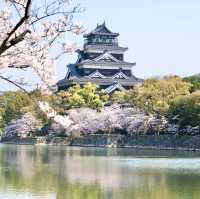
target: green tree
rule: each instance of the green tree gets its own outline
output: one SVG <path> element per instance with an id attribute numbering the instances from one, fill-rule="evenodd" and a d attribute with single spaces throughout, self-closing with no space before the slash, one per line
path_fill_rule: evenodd
<path id="1" fill-rule="evenodd" d="M 30 105 L 30 98 L 26 93 L 19 91 L 15 92 L 6 92 L 4 95 L 0 96 L 0 108 L 2 113 L 2 117 L 3 117 L 6 124 L 17 117 L 21 116 L 23 113 L 23 109 L 28 106 Z"/>
<path id="2" fill-rule="evenodd" d="M 182 127 L 188 126 L 189 125 L 194 127 L 196 126 L 200 126 L 200 91 L 196 92 L 195 92 L 188 96 L 179 97 L 171 104 L 168 112 L 168 116 L 171 121 L 176 123 L 180 125 Z"/>
<path id="3" fill-rule="evenodd" d="M 111 97 L 111 101 L 117 103 L 121 104 L 125 103 L 129 101 L 128 94 L 128 92 L 119 91 L 115 91 L 112 95 Z"/>
<path id="4" fill-rule="evenodd" d="M 163 115 L 165 115 L 169 109 L 170 103 L 172 103 L 176 97 L 181 96 L 189 95 L 190 93 L 189 91 L 191 87 L 191 84 L 182 80 L 183 79 L 177 76 L 169 76 L 171 77 L 166 77 L 163 79 L 156 79 L 154 78 L 145 80 L 143 85 L 135 88 L 127 93 L 127 96 L 128 100 L 138 107 L 146 111 L 146 112 L 157 113 Z"/>
<path id="5" fill-rule="evenodd" d="M 3 130 L 5 126 L 5 122 L 4 115 L 5 110 L 4 109 L 0 107 L 0 137 L 2 134 Z"/>
<path id="6" fill-rule="evenodd" d="M 194 75 L 192 76 L 186 77 L 185 76 L 184 81 L 188 82 L 192 84 L 191 90 L 189 91 L 194 92 L 196 92 L 194 91 L 200 90 L 200 75 Z"/>
<path id="7" fill-rule="evenodd" d="M 101 90 L 99 90 L 98 86 L 94 84 L 90 83 L 87 83 L 82 89 L 79 84 L 72 87 L 67 91 L 61 91 L 57 94 L 57 98 L 55 104 L 54 104 L 57 111 L 62 112 L 66 110 L 71 108 L 88 107 L 95 109 L 99 109 L 103 107 L 104 105 L 108 100 L 108 95 Z"/>
<path id="8" fill-rule="evenodd" d="M 46 117 L 41 111 L 38 106 L 38 101 L 46 101 L 50 103 L 52 105 L 55 97 L 42 95 L 40 91 L 38 90 L 34 90 L 36 91 L 33 91 L 28 94 L 24 92 L 20 91 L 18 91 L 12 92 L 14 91 L 6 92 L 0 96 L 0 129 L 3 129 L 5 126 L 7 124 L 13 119 L 19 118 L 20 117 L 26 113 L 31 112 L 37 119 L 41 121 L 41 124 L 46 123 L 47 119 Z"/>

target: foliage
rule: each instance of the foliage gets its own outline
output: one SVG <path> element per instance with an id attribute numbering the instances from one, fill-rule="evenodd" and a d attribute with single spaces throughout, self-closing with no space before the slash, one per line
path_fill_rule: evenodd
<path id="1" fill-rule="evenodd" d="M 82 88 L 77 85 L 71 88 L 67 91 L 62 91 L 55 95 L 49 96 L 51 95 L 46 95 L 42 94 L 39 90 L 34 90 L 28 94 L 24 92 L 20 91 L 12 92 L 7 92 L 0 96 L 0 129 L 2 129 L 14 119 L 18 119 L 22 118 L 24 114 L 28 113 L 32 113 L 37 120 L 43 125 L 47 123 L 48 119 L 53 118 L 56 123 L 63 125 L 64 128 L 69 125 L 71 121 L 70 121 L 64 116 L 58 114 L 57 112 L 64 114 L 65 111 L 70 108 L 89 107 L 95 109 L 101 109 L 107 101 L 108 97 L 103 91 L 99 91 L 97 86 L 93 84 L 89 83 Z"/>
<path id="2" fill-rule="evenodd" d="M 145 80 L 144 84 L 129 91 L 123 92 L 115 92 L 111 98 L 112 103 L 127 103 L 132 106 L 114 106 L 114 105 L 104 108 L 105 103 L 107 103 L 109 97 L 104 91 L 100 90 L 96 84 L 88 83 L 83 87 L 76 85 L 65 91 L 61 91 L 56 94 L 51 96 L 42 94 L 39 90 L 34 90 L 28 94 L 20 91 L 14 92 L 7 92 L 0 96 L 0 129 L 3 129 L 12 119 L 20 119 L 27 113 L 32 113 L 35 118 L 43 125 L 47 123 L 50 119 L 53 125 L 51 125 L 52 133 L 58 132 L 58 130 L 66 133 L 73 132 L 98 132 L 102 131 L 110 133 L 114 132 L 118 129 L 126 129 L 125 131 L 129 133 L 151 133 L 153 132 L 159 134 L 169 130 L 166 129 L 172 129 L 175 133 L 179 127 L 183 128 L 188 125 L 194 126 L 199 125 L 200 117 L 199 119 L 200 111 L 199 105 L 200 101 L 200 93 L 198 92 L 190 94 L 191 84 L 182 80 L 180 77 L 175 76 L 173 77 L 167 77 L 163 79 L 149 79 Z M 163 116 L 168 116 L 170 121 L 175 123 L 170 126 Z"/>
<path id="3" fill-rule="evenodd" d="M 189 95 L 189 91 L 191 87 L 191 84 L 183 81 L 181 77 L 175 76 L 166 77 L 163 79 L 156 79 L 154 78 L 145 80 L 143 85 L 135 88 L 126 93 L 126 100 L 145 111 L 151 113 L 157 113 L 162 115 L 166 114 L 170 105 L 170 103 L 172 103 L 176 97 L 181 96 Z"/>
<path id="4" fill-rule="evenodd" d="M 20 91 L 11 92 L 6 92 L 2 95 L 0 97 L 0 127 L 1 129 L 5 127 L 11 120 L 15 119 L 20 118 L 25 114 L 29 112 L 33 113 L 35 117 L 43 123 L 45 123 L 47 119 L 46 117 L 41 111 L 38 105 L 38 101 L 43 100 L 44 100 L 52 104 L 53 99 L 54 98 L 48 95 L 42 95 L 40 91 L 36 90 L 28 94 L 24 92 Z"/>
<path id="5" fill-rule="evenodd" d="M 187 77 L 186 78 L 185 76 L 184 81 L 188 82 L 192 84 L 191 91 L 192 92 L 196 92 L 194 91 L 200 90 L 200 75 L 195 75 Z"/>
<path id="6" fill-rule="evenodd" d="M 171 105 L 169 109 L 168 116 L 170 120 L 171 121 L 178 124 L 182 127 L 190 126 L 197 127 L 195 126 L 200 126 L 200 91 L 196 92 L 195 92 L 188 96 L 180 97 L 177 98 Z"/>
<path id="7" fill-rule="evenodd" d="M 128 92 L 118 91 L 116 91 L 112 94 L 111 99 L 112 102 L 121 104 L 125 103 L 129 101 Z"/>
<path id="8" fill-rule="evenodd" d="M 5 125 L 5 121 L 3 115 L 4 117 L 5 111 L 3 108 L 0 108 L 0 137 L 2 135 L 3 129 Z"/>
<path id="9" fill-rule="evenodd" d="M 94 84 L 90 83 L 88 83 L 82 88 L 78 85 L 74 85 L 76 86 L 72 87 L 67 91 L 60 91 L 57 95 L 56 103 L 54 104 L 55 106 L 55 108 L 57 108 L 59 112 L 63 112 L 68 109 L 72 108 L 89 107 L 93 109 L 101 109 L 108 100 L 108 95 L 106 94 L 102 91 L 98 90 L 98 86 Z"/>
<path id="10" fill-rule="evenodd" d="M 22 92 L 6 92 L 4 95 L 0 96 L 0 106 L 2 117 L 4 121 L 6 124 L 17 117 L 21 116 L 23 113 L 24 108 L 30 105 L 30 99 L 28 95 L 26 93 Z"/>

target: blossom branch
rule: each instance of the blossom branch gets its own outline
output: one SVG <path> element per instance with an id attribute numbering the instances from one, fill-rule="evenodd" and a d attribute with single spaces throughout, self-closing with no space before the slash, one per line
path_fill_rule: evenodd
<path id="1" fill-rule="evenodd" d="M 28 14 L 31 4 L 31 0 L 27 0 L 27 3 L 26 3 L 24 15 L 14 27 L 10 32 L 11 33 L 6 34 L 8 35 L 2 43 L 0 47 L 0 55 L 8 49 L 6 45 L 9 40 L 13 34 L 17 31 L 20 26 L 22 26 L 22 23 L 23 25 L 25 21 L 29 18 L 29 14 Z M 23 40 L 21 39 L 17 41 L 19 41 L 19 42 Z"/>
<path id="2" fill-rule="evenodd" d="M 58 52 L 69 53 L 74 52 L 74 48 L 69 44 L 65 45 L 63 41 L 64 37 L 68 31 L 77 35 L 82 33 L 86 30 L 83 25 L 73 22 L 73 14 L 80 12 L 79 5 L 73 6 L 66 0 L 3 0 L 8 7 L 5 10 L 0 8 L 0 26 L 2 27 L 0 30 L 0 69 L 11 68 L 23 69 L 28 68 L 32 68 L 38 75 L 41 81 L 46 84 L 46 87 L 50 88 L 56 84 L 55 73 L 55 62 L 60 56 L 55 57 L 51 55 L 52 49 L 56 50 Z M 19 19 L 16 24 L 15 20 L 16 11 L 18 13 Z M 13 10 L 14 10 L 14 14 L 12 15 Z"/>

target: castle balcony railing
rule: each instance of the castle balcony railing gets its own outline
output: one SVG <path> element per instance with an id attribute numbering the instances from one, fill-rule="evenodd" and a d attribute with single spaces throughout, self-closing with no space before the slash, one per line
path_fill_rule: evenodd
<path id="1" fill-rule="evenodd" d="M 104 44 L 108 45 L 111 45 L 118 46 L 118 39 L 117 38 L 113 39 L 97 39 L 93 38 L 95 39 L 90 40 L 92 39 L 84 39 L 84 45 L 99 45 L 101 44 L 106 45 Z"/>

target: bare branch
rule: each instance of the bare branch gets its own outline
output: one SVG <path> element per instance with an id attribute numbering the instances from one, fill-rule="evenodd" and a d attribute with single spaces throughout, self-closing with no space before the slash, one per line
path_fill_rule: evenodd
<path id="1" fill-rule="evenodd" d="M 8 68 L 12 68 L 23 69 L 31 67 L 28 65 L 24 65 L 16 66 L 13 65 L 11 66 L 12 65 L 8 66 Z"/>
<path id="2" fill-rule="evenodd" d="M 29 94 L 28 91 L 21 86 L 15 82 L 6 77 L 5 77 L 1 75 L 0 74 L 0 79 L 4 80 L 12 84 L 20 89 L 26 93 Z"/>
<path id="3" fill-rule="evenodd" d="M 79 6 L 74 7 L 72 10 L 67 12 L 68 11 L 60 11 L 57 9 L 54 10 L 50 12 L 48 9 L 49 9 L 49 5 L 48 5 L 44 12 L 45 12 L 45 15 L 39 17 L 38 14 L 35 13 L 35 17 L 36 19 L 30 23 L 32 24 L 32 25 L 38 22 L 39 21 L 43 20 L 52 16 L 58 15 L 62 15 L 67 16 L 77 13 L 81 12 L 80 11 Z M 54 1 L 53 3 L 55 3 Z"/>

